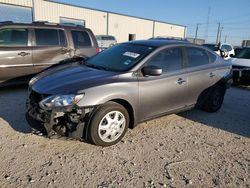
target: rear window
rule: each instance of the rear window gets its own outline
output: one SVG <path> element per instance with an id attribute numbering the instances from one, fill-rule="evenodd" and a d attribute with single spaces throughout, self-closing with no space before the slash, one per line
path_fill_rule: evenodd
<path id="1" fill-rule="evenodd" d="M 77 48 L 85 47 L 89 47 L 92 46 L 91 40 L 88 33 L 85 31 L 71 31 L 73 39 L 74 45 Z"/>
<path id="2" fill-rule="evenodd" d="M 28 30 L 26 29 L 3 29 L 1 30 L 0 31 L 0 46 L 27 46 L 28 42 Z"/>
<path id="3" fill-rule="evenodd" d="M 50 29 L 35 29 L 36 43 L 37 46 L 59 46 L 59 41 L 58 30 Z"/>

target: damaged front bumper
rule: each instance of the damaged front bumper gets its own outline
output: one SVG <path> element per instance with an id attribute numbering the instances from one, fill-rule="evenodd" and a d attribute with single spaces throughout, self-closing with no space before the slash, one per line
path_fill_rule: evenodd
<path id="1" fill-rule="evenodd" d="M 40 108 L 38 102 L 32 100 L 32 96 L 28 98 L 26 105 L 27 110 L 26 115 L 26 119 L 30 126 L 34 129 L 49 137 L 56 135 L 65 136 L 81 140 L 85 138 L 85 125 L 87 121 L 88 123 L 88 118 L 92 108 L 80 108 L 76 106 L 58 107 L 51 110 L 45 110 Z"/>

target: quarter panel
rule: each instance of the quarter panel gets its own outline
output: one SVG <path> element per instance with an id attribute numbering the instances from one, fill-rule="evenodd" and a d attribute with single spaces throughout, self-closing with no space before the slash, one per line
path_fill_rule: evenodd
<path id="1" fill-rule="evenodd" d="M 188 77 L 189 81 L 188 86 L 189 90 L 188 97 L 188 105 L 191 105 L 196 104 L 198 98 L 201 93 L 206 89 L 214 85 L 219 81 L 225 76 L 230 73 L 231 67 L 230 65 L 225 62 L 223 62 L 219 59 L 216 63 L 214 63 L 198 67 L 187 69 L 188 73 Z"/>

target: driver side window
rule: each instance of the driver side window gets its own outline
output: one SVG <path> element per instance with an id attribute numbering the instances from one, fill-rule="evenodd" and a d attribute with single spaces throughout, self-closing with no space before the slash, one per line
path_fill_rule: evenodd
<path id="1" fill-rule="evenodd" d="M 156 66 L 162 69 L 162 74 L 164 74 L 168 73 L 182 69 L 182 49 L 180 48 L 169 48 L 164 50 L 163 50 L 158 53 L 153 57 L 151 58 L 147 64 L 149 66 Z"/>

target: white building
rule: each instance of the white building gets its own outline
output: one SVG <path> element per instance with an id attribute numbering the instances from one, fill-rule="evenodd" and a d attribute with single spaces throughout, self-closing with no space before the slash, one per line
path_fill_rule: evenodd
<path id="1" fill-rule="evenodd" d="M 106 34 L 115 36 L 118 42 L 128 41 L 130 37 L 130 39 L 147 39 L 153 37 L 159 36 L 185 38 L 186 32 L 186 27 L 181 25 L 174 24 L 153 20 L 147 19 L 131 16 L 110 12 L 78 6 L 51 1 L 45 0 L 0 0 L 0 21 L 30 22 L 35 21 L 47 21 L 55 23 L 75 23 L 79 25 L 83 25 L 86 27 L 91 29 L 94 33 L 96 35 Z"/>

